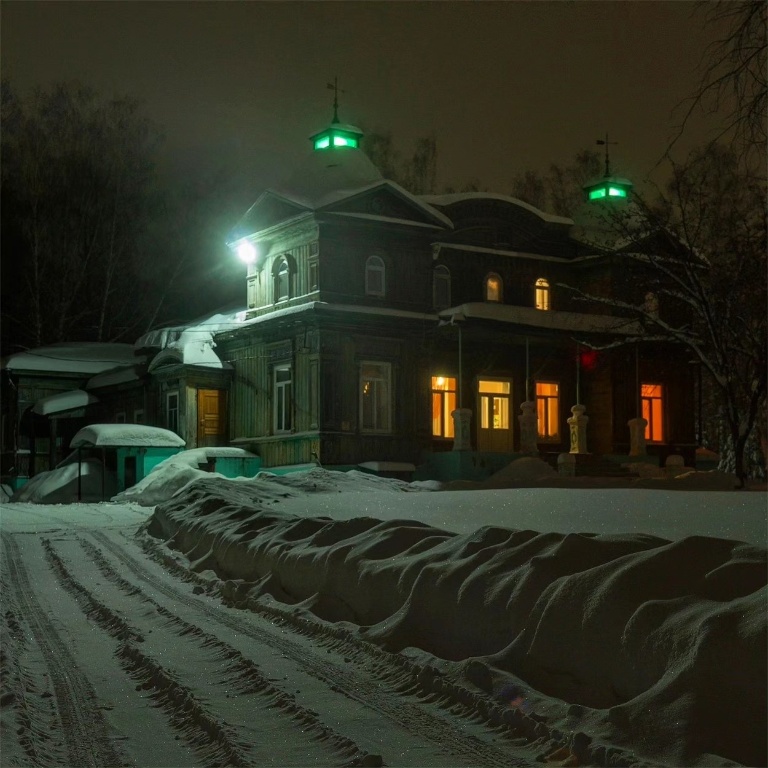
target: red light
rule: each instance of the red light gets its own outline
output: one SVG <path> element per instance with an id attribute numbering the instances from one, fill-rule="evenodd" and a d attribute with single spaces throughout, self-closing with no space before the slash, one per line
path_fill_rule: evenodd
<path id="1" fill-rule="evenodd" d="M 589 349 L 580 350 L 580 355 L 579 359 L 581 368 L 586 371 L 592 371 L 597 367 L 599 359 L 598 351 Z"/>

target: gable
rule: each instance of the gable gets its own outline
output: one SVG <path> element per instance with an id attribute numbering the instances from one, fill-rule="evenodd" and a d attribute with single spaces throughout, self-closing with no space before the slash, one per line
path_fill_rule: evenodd
<path id="1" fill-rule="evenodd" d="M 417 225 L 437 226 L 443 228 L 446 224 L 435 217 L 431 211 L 425 210 L 425 206 L 399 195 L 389 184 L 385 183 L 349 197 L 344 197 L 321 208 L 324 212 L 353 215 L 373 219 L 406 222 L 411 222 Z"/>

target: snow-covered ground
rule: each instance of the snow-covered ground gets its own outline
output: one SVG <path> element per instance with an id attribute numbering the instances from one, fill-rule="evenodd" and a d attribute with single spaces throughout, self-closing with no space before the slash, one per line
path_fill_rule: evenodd
<path id="1" fill-rule="evenodd" d="M 398 765 L 532 765 L 563 749 L 550 765 L 766 765 L 766 493 L 652 489 L 519 487 L 456 491 L 383 479 L 359 472 L 335 473 L 318 468 L 291 475 L 230 480 L 198 470 L 181 455 L 159 467 L 117 503 L 101 505 L 4 504 L 0 509 L 7 563 L 37 574 L 30 592 L 13 590 L 4 632 L 11 659 L 24 657 L 23 608 L 31 592 L 37 602 L 86 601 L 79 589 L 96 570 L 115 573 L 93 592 L 105 609 L 89 608 L 97 625 L 141 633 L 143 640 L 114 654 L 157 706 L 141 718 L 176 717 L 183 744 L 165 744 L 160 726 L 152 763 L 128 711 L 120 709 L 118 691 L 109 689 L 108 727 L 124 735 L 122 758 L 143 765 L 195 765 L 223 759 L 223 752 L 194 745 L 194 727 L 207 722 L 206 704 L 235 730 L 209 731 L 231 751 L 229 763 L 289 765 L 356 763 Z M 298 713 L 315 737 L 285 749 L 286 723 L 260 726 L 227 709 L 240 700 L 264 717 L 254 683 L 246 694 L 233 683 L 229 695 L 214 673 L 207 684 L 189 670 L 193 629 L 179 630 L 185 641 L 168 639 L 169 623 L 156 618 L 162 592 L 163 606 L 199 629 L 226 664 L 255 659 L 246 640 L 278 628 L 287 649 L 283 661 L 261 652 L 277 710 Z M 19 765 L 36 765 L 30 745 L 9 736 L 21 710 L 18 696 L 3 708 L 3 746 Z M 508 681 L 523 685 L 533 715 L 496 707 L 493 696 Z M 164 674 L 189 687 L 201 709 L 180 713 L 173 708 L 174 696 L 189 703 L 191 692 L 162 684 Z M 66 619 L 73 642 L 93 646 L 93 624 Z M 131 609 L 126 604 L 145 571 L 154 586 Z M 34 753 L 51 765 L 66 765 L 52 745 Z M 314 659 L 299 672 L 289 666 L 304 657 Z M 201 618 L 193 598 L 213 607 Z M 10 681 L 27 674 L 10 662 Z M 319 674 L 318 648 L 330 667 Z M 28 693 L 24 712 L 33 711 L 34 693 Z M 179 574 L 191 579 L 181 590 Z"/>

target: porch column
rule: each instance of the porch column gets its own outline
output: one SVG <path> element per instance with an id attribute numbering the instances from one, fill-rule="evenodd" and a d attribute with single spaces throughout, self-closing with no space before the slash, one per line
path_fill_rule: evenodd
<path id="1" fill-rule="evenodd" d="M 451 412 L 454 424 L 454 442 L 453 451 L 471 450 L 471 436 L 470 432 L 472 409 L 459 408 Z"/>
<path id="2" fill-rule="evenodd" d="M 577 404 L 571 407 L 572 416 L 567 421 L 570 431 L 570 454 L 584 454 L 588 453 L 587 449 L 586 430 L 589 419 L 584 413 L 586 409 L 585 405 Z"/>
<path id="3" fill-rule="evenodd" d="M 535 402 L 528 400 L 519 405 L 522 412 L 518 417 L 520 428 L 520 452 L 525 454 L 534 455 L 538 455 L 538 436 L 536 406 Z"/>

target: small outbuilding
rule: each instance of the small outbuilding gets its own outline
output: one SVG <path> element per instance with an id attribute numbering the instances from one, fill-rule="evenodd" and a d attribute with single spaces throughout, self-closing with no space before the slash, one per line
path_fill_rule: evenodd
<path id="1" fill-rule="evenodd" d="M 85 457 L 95 455 L 100 456 L 105 468 L 116 472 L 118 492 L 134 485 L 146 476 L 154 466 L 170 456 L 176 454 L 185 447 L 185 441 L 172 431 L 162 428 L 137 424 L 93 424 L 79 430 L 72 439 L 70 447 L 78 450 L 80 465 Z"/>

